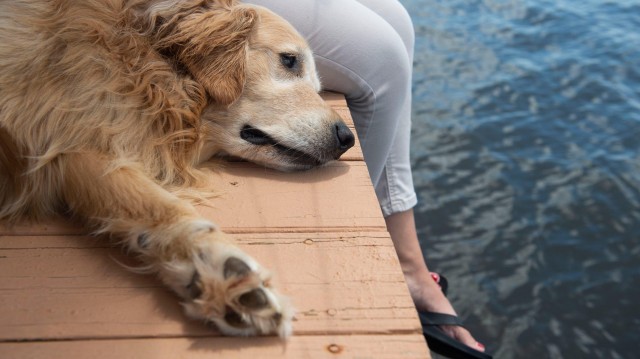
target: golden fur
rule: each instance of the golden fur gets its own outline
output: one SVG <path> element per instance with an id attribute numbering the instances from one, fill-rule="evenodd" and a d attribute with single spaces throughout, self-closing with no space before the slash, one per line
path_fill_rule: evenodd
<path id="1" fill-rule="evenodd" d="M 91 230 L 117 237 L 182 298 L 187 315 L 213 322 L 226 334 L 245 335 L 276 332 L 284 336 L 290 332 L 291 310 L 286 300 L 268 284 L 268 274 L 258 263 L 229 243 L 215 225 L 199 217 L 192 204 L 176 194 L 183 189 L 197 187 L 206 175 L 195 167 L 212 156 L 229 154 L 282 170 L 305 169 L 337 158 L 353 144 L 353 137 L 317 94 L 320 88 L 311 52 L 302 38 L 286 22 L 263 8 L 240 4 L 233 0 L 18 0 L 0 2 L 0 219 L 15 221 L 26 217 L 39 218 L 62 212 L 83 220 Z"/>

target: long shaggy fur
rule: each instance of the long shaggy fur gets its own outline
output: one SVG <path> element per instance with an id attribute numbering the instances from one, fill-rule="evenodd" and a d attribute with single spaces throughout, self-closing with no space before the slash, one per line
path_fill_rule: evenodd
<path id="1" fill-rule="evenodd" d="M 207 101 L 206 85 L 213 87 L 211 96 L 223 103 L 230 103 L 241 90 L 224 88 L 242 85 L 242 78 L 229 79 L 223 72 L 233 68 L 237 78 L 243 76 L 244 70 L 232 66 L 245 60 L 241 48 L 253 21 L 251 11 L 240 21 L 231 13 L 232 1 L 147 1 L 61 0 L 57 1 L 5 1 L 0 7 L 0 136 L 2 140 L 0 159 L 0 218 L 48 215 L 60 209 L 61 200 L 60 187 L 67 154 L 94 151 L 116 160 L 112 166 L 126 166 L 131 163 L 142 164 L 144 172 L 164 185 L 193 185 L 199 175 L 193 166 L 201 144 L 200 115 Z M 206 43 L 191 34 L 219 39 L 218 45 Z M 224 66 L 205 64 L 206 61 L 228 62 Z M 187 66 L 195 76 L 187 76 L 181 66 Z M 15 179 L 18 172 L 24 175 L 17 186 Z M 227 38 L 211 36 L 211 32 L 223 33 Z M 205 6 L 216 11 L 202 11 Z M 223 50 L 234 56 L 223 56 Z M 235 27 L 228 32 L 224 27 Z M 218 79 L 215 83 L 206 79 Z"/>
<path id="2" fill-rule="evenodd" d="M 38 218 L 62 212 L 79 218 L 96 234 L 109 234 L 141 259 L 141 269 L 154 273 L 179 296 L 188 316 L 216 324 L 223 333 L 234 335 L 279 334 L 286 337 L 291 331 L 292 311 L 290 303 L 271 286 L 269 273 L 244 252 L 234 246 L 214 224 L 200 216 L 194 207 L 193 195 L 207 191 L 198 187 L 206 176 L 195 166 L 213 155 L 228 154 L 281 170 L 309 169 L 337 158 L 355 143 L 352 134 L 336 113 L 317 95 L 320 88 L 312 53 L 304 39 L 284 20 L 265 9 L 228 0 L 0 0 L 0 220 L 12 222 L 25 217 Z"/>
<path id="3" fill-rule="evenodd" d="M 246 82 L 248 42 L 258 18 L 257 10 L 230 0 L 14 0 L 0 2 L 0 220 L 11 221 L 21 218 L 49 216 L 55 212 L 67 211 L 83 220 L 96 233 L 108 233 L 119 239 L 143 260 L 143 268 L 154 272 L 181 297 L 186 311 L 190 316 L 215 323 L 224 333 L 238 335 L 277 333 L 283 336 L 289 335 L 292 313 L 287 302 L 268 283 L 268 274 L 258 263 L 228 242 L 214 224 L 200 218 L 190 202 L 182 200 L 176 195 L 181 190 L 198 184 L 203 176 L 195 166 L 204 147 L 216 137 L 212 126 L 204 126 L 201 117 L 206 106 L 213 106 L 221 113 L 238 99 Z"/>

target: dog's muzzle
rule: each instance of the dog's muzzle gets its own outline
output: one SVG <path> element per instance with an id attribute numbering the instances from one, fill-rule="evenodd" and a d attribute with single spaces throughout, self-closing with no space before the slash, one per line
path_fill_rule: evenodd
<path id="1" fill-rule="evenodd" d="M 331 160 L 337 160 L 340 156 L 354 145 L 355 141 L 355 137 L 352 132 L 342 121 L 337 121 L 333 126 L 330 133 L 331 138 L 327 141 L 325 139 L 325 145 L 316 147 L 310 149 L 293 147 L 277 140 L 263 131 L 249 125 L 245 125 L 240 132 L 240 137 L 244 140 L 256 146 L 268 146 L 272 149 L 276 150 L 279 154 L 295 164 L 307 167 L 312 167 L 321 165 Z"/>

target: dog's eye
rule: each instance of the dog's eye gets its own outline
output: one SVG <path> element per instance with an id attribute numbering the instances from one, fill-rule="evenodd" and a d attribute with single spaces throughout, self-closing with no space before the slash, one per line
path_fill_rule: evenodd
<path id="1" fill-rule="evenodd" d="M 281 63 L 286 67 L 289 69 L 293 69 L 297 67 L 298 61 L 298 60 L 297 56 L 292 54 L 283 53 L 281 54 L 280 55 Z"/>

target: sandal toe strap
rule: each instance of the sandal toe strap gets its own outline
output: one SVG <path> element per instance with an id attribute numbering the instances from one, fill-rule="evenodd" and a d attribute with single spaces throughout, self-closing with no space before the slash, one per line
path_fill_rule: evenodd
<path id="1" fill-rule="evenodd" d="M 441 313 L 431 312 L 419 312 L 419 315 L 422 325 L 435 326 L 448 325 L 459 326 L 463 326 L 462 320 L 458 317 L 453 315 Z"/>

